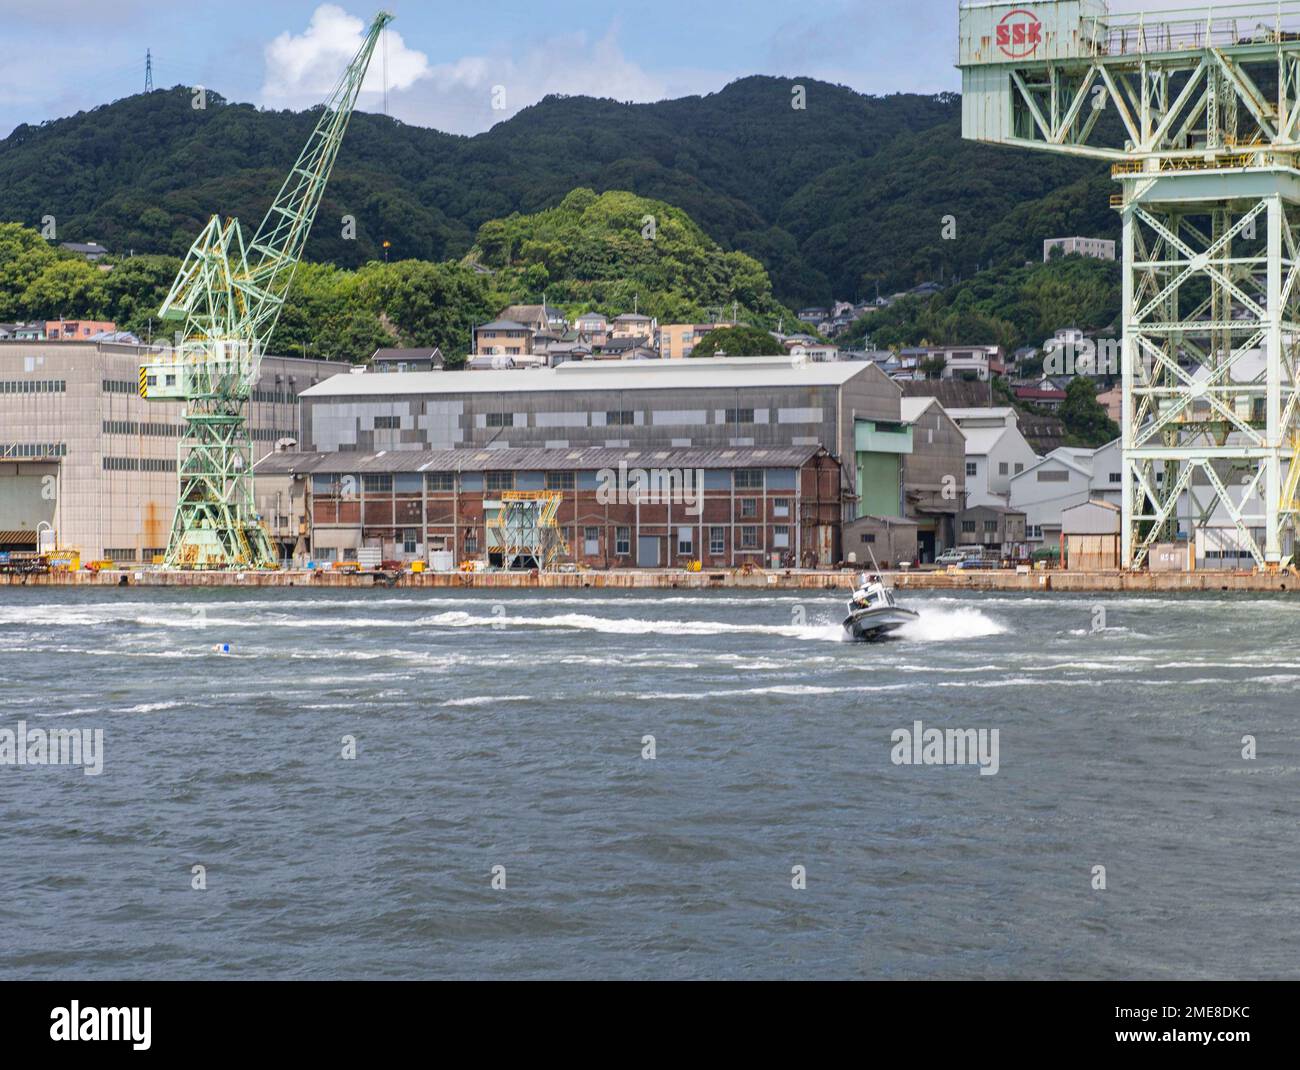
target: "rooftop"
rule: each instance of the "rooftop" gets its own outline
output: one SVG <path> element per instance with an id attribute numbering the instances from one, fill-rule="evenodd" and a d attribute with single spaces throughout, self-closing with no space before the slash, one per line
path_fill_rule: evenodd
<path id="1" fill-rule="evenodd" d="M 962 428 L 966 439 L 965 450 L 966 456 L 981 456 L 989 454 L 1003 436 L 1008 433 L 1009 428 L 1004 426 L 985 428 Z"/>
<path id="2" fill-rule="evenodd" d="M 839 386 L 862 374 L 883 375 L 872 364 L 861 362 L 799 362 L 788 356 L 703 358 L 689 360 L 630 362 L 568 362 L 557 367 L 528 370 L 488 370 L 468 372 L 413 372 L 382 375 L 336 375 L 302 392 L 303 397 L 333 397 L 363 395 L 498 393 L 647 389 L 697 389 L 775 386 Z"/>
<path id="3" fill-rule="evenodd" d="M 254 465 L 258 475 L 278 474 L 482 471 L 544 471 L 617 469 L 621 463 L 631 468 L 707 469 L 762 468 L 799 468 L 824 449 L 819 446 L 790 447 L 727 447 L 680 449 L 633 449 L 600 447 L 569 449 L 528 448 L 462 449 L 362 452 L 272 452 Z"/>

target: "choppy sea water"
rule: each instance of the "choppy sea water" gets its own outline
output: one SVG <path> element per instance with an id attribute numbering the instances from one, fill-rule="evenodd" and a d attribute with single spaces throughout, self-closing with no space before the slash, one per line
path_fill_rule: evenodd
<path id="1" fill-rule="evenodd" d="M 0 765 L 0 978 L 606 977 L 722 978 L 1293 977 L 1299 973 L 1300 771 L 1300 603 L 1288 597 L 901 594 L 922 616 L 897 641 L 868 645 L 840 642 L 841 595 L 831 592 L 413 592 L 8 588 L 0 599 L 0 728 L 102 728 L 104 770 Z M 892 763 L 892 733 L 919 720 L 927 727 L 999 729 L 999 769 Z M 344 736 L 356 738 L 356 759 L 343 759 Z M 1254 736 L 1257 758 L 1242 758 L 1245 735 Z"/>

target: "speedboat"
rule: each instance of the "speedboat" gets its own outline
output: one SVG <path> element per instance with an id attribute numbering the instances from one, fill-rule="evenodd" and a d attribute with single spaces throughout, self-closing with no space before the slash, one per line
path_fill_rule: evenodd
<path id="1" fill-rule="evenodd" d="M 919 613 L 896 604 L 892 590 L 885 586 L 879 576 L 862 573 L 858 578 L 856 587 L 848 604 L 848 615 L 843 622 L 843 627 L 854 641 L 872 641 L 882 639 L 889 633 L 918 618 Z"/>

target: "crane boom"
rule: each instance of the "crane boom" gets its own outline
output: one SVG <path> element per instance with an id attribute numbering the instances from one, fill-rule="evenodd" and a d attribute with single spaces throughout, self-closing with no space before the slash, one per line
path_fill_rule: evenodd
<path id="1" fill-rule="evenodd" d="M 253 506 L 252 447 L 244 410 L 258 378 L 262 353 L 276 325 L 379 37 L 393 16 L 380 11 L 369 26 L 357 52 L 323 106 L 315 127 L 251 242 L 245 241 L 238 219 L 213 216 L 193 243 L 161 308 L 162 319 L 185 321 L 174 348 L 141 366 L 139 390 L 145 400 L 185 401 L 185 430 L 178 447 L 178 498 L 165 560 L 166 566 L 180 568 L 275 567 L 279 560 Z"/>

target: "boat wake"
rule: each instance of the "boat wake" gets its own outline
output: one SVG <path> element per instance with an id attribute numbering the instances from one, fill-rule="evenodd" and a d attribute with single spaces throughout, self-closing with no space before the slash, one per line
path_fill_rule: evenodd
<path id="1" fill-rule="evenodd" d="M 919 618 L 904 625 L 893 634 L 900 638 L 926 642 L 936 642 L 987 637 L 1006 633 L 1009 628 L 976 609 L 968 607 L 941 609 L 923 605 L 918 608 Z"/>
<path id="2" fill-rule="evenodd" d="M 458 628 L 509 627 L 528 627 L 585 630 L 613 634 L 633 635 L 650 634 L 677 635 L 718 635 L 732 633 L 768 635 L 805 640 L 841 641 L 843 630 L 838 624 L 785 625 L 733 623 L 713 621 L 665 620 L 634 618 L 609 618 L 577 613 L 570 613 L 545 616 L 515 616 L 504 614 L 473 614 L 463 611 L 449 611 L 420 619 L 415 622 L 417 626 Z"/>

